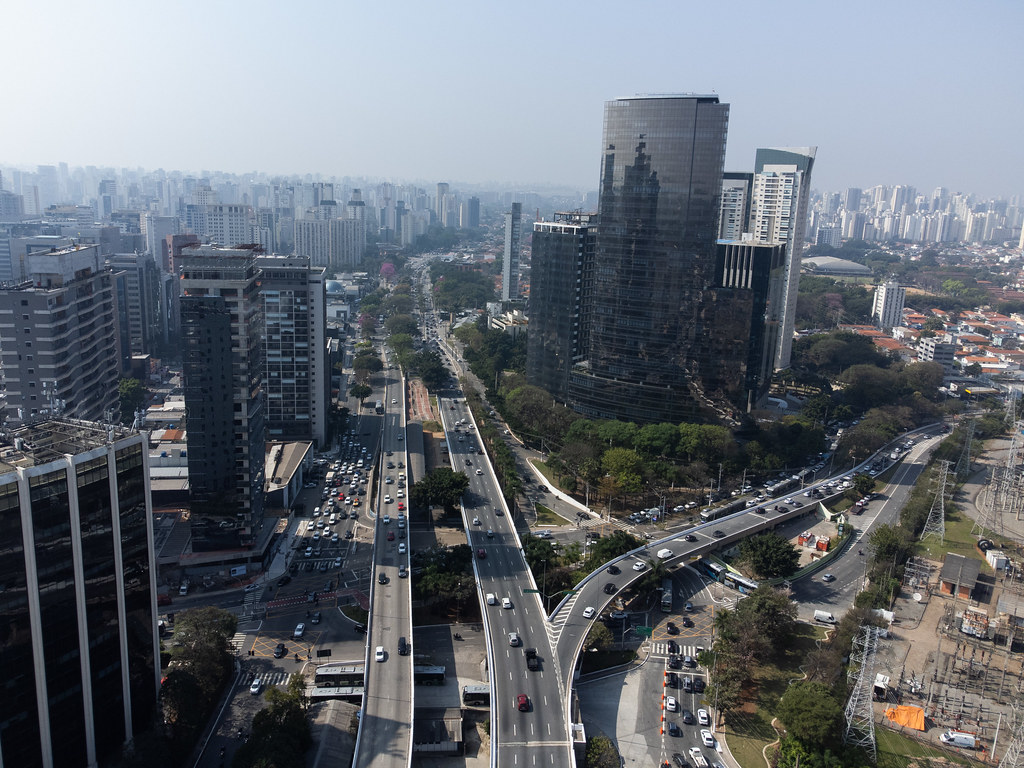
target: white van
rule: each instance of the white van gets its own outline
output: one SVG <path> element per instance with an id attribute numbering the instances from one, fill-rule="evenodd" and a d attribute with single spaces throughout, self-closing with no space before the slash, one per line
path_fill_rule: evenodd
<path id="1" fill-rule="evenodd" d="M 496 605 L 497 603 L 496 597 L 494 593 L 486 593 L 486 603 L 489 605 Z"/>
<path id="2" fill-rule="evenodd" d="M 822 610 L 815 610 L 814 615 L 814 620 L 820 622 L 830 624 L 836 624 L 837 622 L 832 613 Z"/>
<path id="3" fill-rule="evenodd" d="M 337 517 L 335 513 L 333 512 L 329 515 L 328 525 L 335 525 L 337 521 Z"/>
<path id="4" fill-rule="evenodd" d="M 673 556 L 673 551 L 667 548 L 665 548 L 658 551 L 657 554 L 658 558 L 665 559 L 669 558 Z"/>

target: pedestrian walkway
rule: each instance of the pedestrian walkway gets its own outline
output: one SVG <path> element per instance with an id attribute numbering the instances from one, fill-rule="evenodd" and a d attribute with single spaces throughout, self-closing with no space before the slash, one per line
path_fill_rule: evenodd
<path id="1" fill-rule="evenodd" d="M 655 656 L 666 656 L 670 655 L 669 646 L 668 642 L 650 642 L 650 655 Z M 677 655 L 686 655 L 694 657 L 698 654 L 698 646 L 692 645 L 681 645 Z"/>
<path id="2" fill-rule="evenodd" d="M 264 673 L 254 670 L 247 673 L 245 677 L 244 681 L 247 686 L 251 684 L 257 677 L 261 682 L 264 688 L 281 685 L 286 686 L 290 678 L 293 673 L 277 670 Z"/>

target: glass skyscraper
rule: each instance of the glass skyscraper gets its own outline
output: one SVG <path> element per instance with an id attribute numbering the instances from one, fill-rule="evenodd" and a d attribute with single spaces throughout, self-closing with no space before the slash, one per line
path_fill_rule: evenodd
<path id="1" fill-rule="evenodd" d="M 156 577 L 145 435 L 119 427 L 63 418 L 30 424 L 0 438 L 0 583 L 0 632 L 3 638 L 3 695 L 0 699 L 0 766 L 76 768 L 95 765 L 150 725 L 158 697 L 159 651 L 156 622 Z"/>
<path id="2" fill-rule="evenodd" d="M 710 403 L 701 383 L 701 367 L 715 351 L 705 329 L 706 302 L 713 301 L 717 233 L 729 110 L 715 95 L 677 95 L 627 98 L 606 103 L 599 197 L 599 227 L 593 269 L 593 297 L 586 310 L 590 334 L 586 359 L 574 367 L 568 384 L 571 406 L 588 416 L 640 422 L 679 422 L 707 415 Z"/>

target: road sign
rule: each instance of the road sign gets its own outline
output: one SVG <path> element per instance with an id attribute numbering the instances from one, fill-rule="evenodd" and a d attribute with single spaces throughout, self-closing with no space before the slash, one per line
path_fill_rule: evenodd
<path id="1" fill-rule="evenodd" d="M 328 657 L 332 656 L 330 647 L 325 649 L 317 649 L 317 657 Z"/>
<path id="2" fill-rule="evenodd" d="M 532 594 L 540 594 L 540 590 L 536 589 L 525 589 L 523 590 L 524 594 L 534 593 Z"/>
<path id="3" fill-rule="evenodd" d="M 653 636 L 653 628 L 649 626 L 638 626 L 633 629 L 637 634 L 641 636 L 645 636 L 649 638 Z"/>

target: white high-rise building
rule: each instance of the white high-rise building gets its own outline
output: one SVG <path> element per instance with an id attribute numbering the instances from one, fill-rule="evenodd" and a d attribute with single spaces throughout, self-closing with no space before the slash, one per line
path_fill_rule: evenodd
<path id="1" fill-rule="evenodd" d="M 782 320 L 775 359 L 775 370 L 787 368 L 790 364 L 803 242 L 806 225 L 811 176 L 816 147 L 796 148 L 761 148 L 756 151 L 751 212 L 751 230 L 754 242 L 769 244 L 787 244 L 782 297 L 784 309 L 780 316 Z"/>
<path id="2" fill-rule="evenodd" d="M 502 271 L 503 278 L 502 293 L 502 301 L 515 301 L 520 298 L 519 285 L 519 270 L 520 266 L 522 202 L 513 202 L 509 213 L 505 213 L 505 244 Z"/>
<path id="3" fill-rule="evenodd" d="M 902 322 L 902 314 L 905 299 L 906 289 L 895 281 L 889 281 L 876 288 L 873 300 L 872 315 L 877 325 L 882 328 L 891 328 L 899 326 Z"/>

